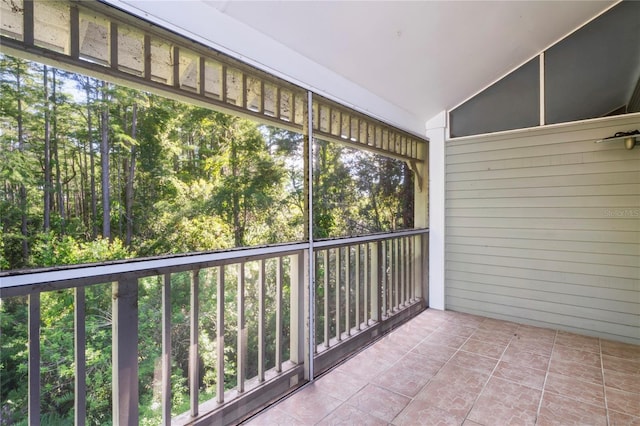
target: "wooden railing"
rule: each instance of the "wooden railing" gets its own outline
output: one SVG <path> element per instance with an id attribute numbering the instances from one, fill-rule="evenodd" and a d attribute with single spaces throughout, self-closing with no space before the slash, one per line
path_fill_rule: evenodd
<path id="1" fill-rule="evenodd" d="M 427 230 L 413 230 L 396 233 L 314 242 L 314 250 L 316 278 L 315 317 L 315 357 L 314 370 L 317 374 L 329 368 L 351 353 L 424 308 L 427 280 L 426 252 Z"/>
<path id="2" fill-rule="evenodd" d="M 41 316 L 41 298 L 64 292 L 73 294 L 73 324 L 47 325 L 73 330 L 73 355 L 75 424 L 88 424 L 87 402 L 94 385 L 88 371 L 87 350 L 92 331 L 87 321 L 96 310 L 94 293 L 103 291 L 111 304 L 106 315 L 111 324 L 111 369 L 112 423 L 122 425 L 139 424 L 141 420 L 139 393 L 142 336 L 140 329 L 158 327 L 158 362 L 153 384 L 158 390 L 155 416 L 163 424 L 186 424 L 233 423 L 293 389 L 423 308 L 426 289 L 426 230 L 414 230 L 390 234 L 314 242 L 315 280 L 309 280 L 307 255 L 310 244 L 302 243 L 181 256 L 177 256 L 13 273 L 0 273 L 0 290 L 3 303 L 14 298 L 28 298 L 28 330 L 24 340 L 28 347 L 28 424 L 39 424 L 41 409 L 41 354 L 47 350 Z M 188 401 L 181 406 L 172 400 L 172 366 L 176 364 L 188 366 Z M 307 296 L 310 288 L 315 292 L 315 309 L 309 309 Z M 178 330 L 184 330 L 184 342 L 171 342 Z M 151 311 L 159 320 L 149 325 Z M 315 322 L 314 334 L 304 328 Z M 313 371 L 305 370 L 312 358 Z M 311 311 L 314 321 L 308 321 Z"/>

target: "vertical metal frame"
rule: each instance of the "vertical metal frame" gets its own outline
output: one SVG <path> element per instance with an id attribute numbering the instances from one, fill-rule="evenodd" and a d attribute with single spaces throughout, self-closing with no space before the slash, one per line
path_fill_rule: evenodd
<path id="1" fill-rule="evenodd" d="M 315 379 L 314 378 L 315 321 L 315 262 L 314 248 L 313 225 L 313 160 L 314 156 L 313 115 L 313 93 L 308 90 L 305 112 L 305 133 L 304 138 L 306 146 L 307 155 L 305 159 L 307 172 L 307 185 L 308 209 L 307 213 L 308 217 L 308 248 L 307 263 L 306 267 L 308 300 L 307 299 L 308 320 L 306 328 L 306 333 L 308 337 L 307 348 L 305 352 L 307 367 L 305 371 L 309 376 L 305 378 L 311 382 Z"/>

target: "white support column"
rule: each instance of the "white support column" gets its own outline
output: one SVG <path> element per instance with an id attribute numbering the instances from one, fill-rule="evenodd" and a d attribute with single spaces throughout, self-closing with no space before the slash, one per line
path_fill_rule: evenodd
<path id="1" fill-rule="evenodd" d="M 447 127 L 447 111 L 443 111 L 426 123 L 426 134 L 429 139 L 429 270 L 429 307 L 442 310 L 445 308 L 445 143 Z"/>

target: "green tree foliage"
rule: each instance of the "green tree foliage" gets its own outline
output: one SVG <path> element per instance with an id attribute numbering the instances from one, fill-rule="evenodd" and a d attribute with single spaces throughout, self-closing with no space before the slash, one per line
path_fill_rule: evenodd
<path id="1" fill-rule="evenodd" d="M 304 210 L 303 137 L 299 134 L 154 95 L 9 57 L 0 55 L 0 271 L 92 263 L 134 258 L 298 241 L 304 239 Z M 412 175 L 403 163 L 318 140 L 314 144 L 314 238 L 338 237 L 412 227 Z M 72 424 L 74 383 L 74 289 L 41 292 L 41 341 L 42 424 Z M 110 282 L 86 288 L 87 424 L 111 424 L 111 396 L 112 287 Z M 0 424 L 27 424 L 27 297 L 10 297 L 0 299 Z M 142 424 L 159 424 L 160 415 L 161 293 L 164 277 L 145 277 L 138 281 L 140 411 Z M 171 275 L 172 413 L 176 415 L 188 410 L 188 366 L 191 271 Z M 214 397 L 217 386 L 217 287 L 216 268 L 200 270 L 200 389 L 202 401 Z M 225 389 L 236 386 L 238 276 L 237 264 L 225 267 L 225 314 Z M 247 377 L 257 375 L 257 325 L 259 321 L 258 280 L 259 262 L 245 263 L 245 311 L 248 334 Z M 275 366 L 275 260 L 265 263 L 266 369 Z M 283 278 L 283 358 L 288 359 L 289 335 L 289 277 Z"/>

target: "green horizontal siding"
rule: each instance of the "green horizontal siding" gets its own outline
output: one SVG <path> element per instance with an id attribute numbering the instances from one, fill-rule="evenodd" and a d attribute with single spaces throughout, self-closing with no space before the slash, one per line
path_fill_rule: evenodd
<path id="1" fill-rule="evenodd" d="M 640 148 L 626 151 L 621 143 L 593 143 L 617 132 L 640 128 L 640 116 L 636 114 L 586 122 L 447 141 L 446 153 L 446 189 L 445 292 L 447 309 L 560 329 L 640 344 Z"/>

